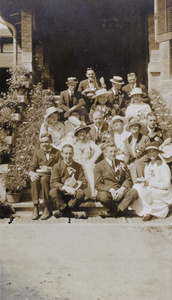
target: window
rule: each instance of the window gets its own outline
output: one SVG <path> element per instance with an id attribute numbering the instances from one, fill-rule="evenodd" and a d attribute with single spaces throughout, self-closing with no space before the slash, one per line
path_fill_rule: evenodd
<path id="1" fill-rule="evenodd" d="M 154 10 L 155 20 L 155 36 L 156 42 L 160 42 L 172 39 L 172 0 L 155 0 Z"/>

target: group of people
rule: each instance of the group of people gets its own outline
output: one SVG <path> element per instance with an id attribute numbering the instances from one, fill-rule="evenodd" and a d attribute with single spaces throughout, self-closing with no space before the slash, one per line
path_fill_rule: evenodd
<path id="1" fill-rule="evenodd" d="M 39 218 L 39 201 L 41 188 L 44 205 L 44 211 L 41 217 L 42 221 L 49 218 L 52 214 L 56 217 L 79 217 L 77 210 L 82 203 L 91 200 L 100 202 L 107 210 L 100 213 L 101 218 L 109 217 L 128 216 L 133 213 L 142 217 L 144 221 L 149 220 L 153 217 L 163 218 L 167 216 L 172 200 L 171 173 L 166 161 L 167 157 L 163 150 L 166 146 L 171 147 L 171 138 L 157 126 L 156 114 L 152 110 L 146 87 L 138 83 L 135 72 L 127 74 L 128 84 L 124 85 L 123 77 L 115 76 L 111 79 L 112 88 L 107 90 L 104 78 L 97 79 L 93 68 L 88 68 L 86 72 L 87 79 L 79 83 L 75 77 L 68 78 L 66 83 L 68 88 L 60 94 L 58 105 L 47 109 L 40 130 L 40 148 L 35 151 L 29 172 L 31 183 L 31 191 L 34 209 L 31 219 L 35 220 Z M 167 150 L 172 155 L 172 151 Z"/>

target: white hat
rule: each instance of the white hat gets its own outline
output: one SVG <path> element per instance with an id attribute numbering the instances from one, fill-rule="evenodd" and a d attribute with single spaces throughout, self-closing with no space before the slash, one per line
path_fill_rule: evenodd
<path id="1" fill-rule="evenodd" d="M 122 121 L 124 124 L 125 126 L 127 122 L 126 118 L 118 115 L 116 116 L 114 116 L 111 121 L 111 125 L 113 125 L 114 122 L 118 120 Z"/>
<path id="2" fill-rule="evenodd" d="M 140 120 L 132 118 L 127 124 L 125 127 L 125 130 L 129 132 L 130 132 L 130 126 L 136 124 L 140 125 L 141 129 L 140 131 L 144 132 L 145 128 L 146 127 L 144 123 L 140 122 Z"/>
<path id="3" fill-rule="evenodd" d="M 120 84 L 120 85 L 124 84 L 123 79 L 122 77 L 118 76 L 113 76 L 113 78 L 109 80 L 113 83 Z"/>
<path id="4" fill-rule="evenodd" d="M 162 149 L 163 153 L 161 154 L 164 159 L 166 163 L 168 163 L 172 162 L 172 142 L 171 144 L 163 146 Z"/>
<path id="5" fill-rule="evenodd" d="M 136 88 L 132 89 L 132 91 L 130 93 L 131 96 L 138 94 L 142 95 L 146 94 L 144 92 L 143 93 L 141 88 Z"/>
<path id="6" fill-rule="evenodd" d="M 66 84 L 73 83 L 78 83 L 77 79 L 75 78 L 77 77 L 69 77 L 68 79 L 67 77 L 67 81 Z"/>
<path id="7" fill-rule="evenodd" d="M 49 107 L 50 108 L 47 108 L 45 116 L 44 114 L 44 119 L 45 119 L 51 115 L 52 114 L 56 112 L 59 113 L 63 112 L 63 110 L 55 107 Z"/>
<path id="8" fill-rule="evenodd" d="M 78 189 L 80 189 L 78 188 L 82 185 L 82 181 L 78 181 L 72 176 L 73 177 L 69 177 L 68 180 L 67 178 L 64 184 L 65 185 L 71 187 L 76 191 Z"/>
<path id="9" fill-rule="evenodd" d="M 97 90 L 94 96 L 92 97 L 93 99 L 103 95 L 107 95 L 111 94 L 111 92 L 106 90 L 107 89 L 102 88 L 104 89 Z"/>

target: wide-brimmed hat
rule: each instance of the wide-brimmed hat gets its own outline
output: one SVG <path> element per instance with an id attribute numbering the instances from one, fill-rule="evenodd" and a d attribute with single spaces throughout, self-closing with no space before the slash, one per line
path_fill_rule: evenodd
<path id="1" fill-rule="evenodd" d="M 93 99 L 103 95 L 107 95 L 111 94 L 111 92 L 106 90 L 107 89 L 99 89 L 101 90 L 97 90 L 94 96 L 92 97 Z"/>
<path id="2" fill-rule="evenodd" d="M 69 77 L 68 79 L 67 77 L 67 80 L 66 84 L 73 83 L 78 83 L 78 79 L 77 81 L 76 77 Z"/>
<path id="3" fill-rule="evenodd" d="M 156 142 L 152 142 L 148 144 L 145 149 L 145 152 L 148 152 L 150 150 L 155 150 L 159 152 L 160 153 L 165 153 L 161 150 L 160 150 Z"/>
<path id="4" fill-rule="evenodd" d="M 164 159 L 166 163 L 168 163 L 172 162 L 172 143 L 171 143 L 167 145 L 166 145 L 161 148 L 163 152 L 162 154 L 161 154 Z"/>
<path id="5" fill-rule="evenodd" d="M 66 186 L 68 186 L 72 188 L 76 191 L 78 189 L 80 189 L 78 188 L 82 185 L 82 181 L 78 181 L 72 176 L 73 177 L 69 177 L 68 180 L 67 178 L 64 184 Z"/>
<path id="6" fill-rule="evenodd" d="M 127 122 L 126 118 L 118 115 L 116 116 L 114 116 L 111 121 L 112 122 L 110 122 L 112 126 L 114 122 L 118 120 L 122 121 L 125 126 Z"/>
<path id="7" fill-rule="evenodd" d="M 144 132 L 146 127 L 146 125 L 139 120 L 137 119 L 132 118 L 127 124 L 125 127 L 125 130 L 129 132 L 130 132 L 130 126 L 133 125 L 137 124 L 140 125 L 141 129 L 140 131 Z"/>
<path id="8" fill-rule="evenodd" d="M 81 108 L 72 108 L 74 107 L 71 108 L 67 111 L 65 112 L 64 117 L 67 118 L 70 114 L 74 112 L 78 112 L 80 116 L 81 114 L 82 116 L 82 112 Z"/>
<path id="9" fill-rule="evenodd" d="M 92 98 L 95 94 L 96 92 L 96 88 L 88 88 L 84 90 L 84 94 L 88 97 Z"/>
<path id="10" fill-rule="evenodd" d="M 49 107 L 50 108 L 47 108 L 45 116 L 44 114 L 44 119 L 45 119 L 51 115 L 52 114 L 56 112 L 56 113 L 60 113 L 64 111 L 63 110 L 59 108 L 53 107 Z"/>
<path id="11" fill-rule="evenodd" d="M 124 84 L 123 78 L 119 76 L 113 76 L 113 78 L 109 80 L 113 83 L 120 84 L 120 85 Z"/>
<path id="12" fill-rule="evenodd" d="M 86 130 L 87 133 L 92 129 L 87 125 L 84 123 L 83 123 L 78 126 L 76 128 L 74 132 L 74 135 L 77 136 L 79 131 L 84 130 Z"/>
<path id="13" fill-rule="evenodd" d="M 139 94 L 141 95 L 145 95 L 145 94 L 142 90 L 141 88 L 136 88 L 132 89 L 132 91 L 130 93 L 131 96 L 138 94 L 137 95 Z"/>

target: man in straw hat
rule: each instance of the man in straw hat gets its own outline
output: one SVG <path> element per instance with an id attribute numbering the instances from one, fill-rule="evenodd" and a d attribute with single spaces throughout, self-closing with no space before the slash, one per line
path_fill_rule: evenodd
<path id="1" fill-rule="evenodd" d="M 69 77 L 66 83 L 68 87 L 68 89 L 61 92 L 60 95 L 59 107 L 63 109 L 64 112 L 66 112 L 71 109 L 80 108 L 82 107 L 83 113 L 85 116 L 86 120 L 88 118 L 88 114 L 86 106 L 86 101 L 84 100 L 84 96 L 78 91 L 76 91 L 77 84 L 78 82 L 76 78 L 77 77 Z"/>
<path id="2" fill-rule="evenodd" d="M 34 152 L 33 159 L 31 165 L 29 169 L 29 174 L 31 181 L 31 191 L 32 199 L 34 206 L 34 208 L 32 216 L 32 220 L 37 220 L 39 217 L 39 202 L 40 190 L 42 186 L 42 196 L 44 203 L 44 211 L 41 217 L 41 220 L 45 220 L 50 217 L 49 202 L 50 179 L 51 170 L 54 165 L 58 162 L 61 157 L 60 151 L 56 149 L 51 146 L 52 140 L 52 138 L 50 134 L 42 134 L 39 139 L 40 141 L 40 149 L 38 149 Z"/>
<path id="3" fill-rule="evenodd" d="M 127 92 L 129 103 L 130 101 L 131 95 L 131 91 L 136 88 L 141 88 L 144 93 L 143 97 L 143 101 L 149 103 L 149 99 L 146 86 L 137 82 L 137 77 L 135 73 L 133 72 L 132 72 L 128 74 L 127 75 L 128 84 L 122 87 L 122 92 L 123 90 L 126 94 Z"/>
<path id="4" fill-rule="evenodd" d="M 125 107 L 126 105 L 125 100 L 127 99 L 126 95 L 127 97 L 126 93 L 121 90 L 121 88 L 124 83 L 123 78 L 119 76 L 113 76 L 112 80 L 111 78 L 110 80 L 112 84 L 112 88 L 108 91 L 111 92 L 110 96 L 110 100 L 113 105 L 114 109 L 115 107 L 116 114 L 120 115 L 125 116 Z"/>
<path id="5" fill-rule="evenodd" d="M 137 191 L 132 188 L 132 182 L 131 178 L 130 173 L 126 165 L 123 161 L 116 159 L 116 145 L 112 142 L 110 142 L 105 145 L 105 153 L 104 151 L 105 158 L 95 166 L 94 172 L 95 180 L 95 187 L 98 192 L 97 197 L 100 202 L 109 210 L 107 211 L 99 213 L 101 217 L 117 217 L 118 215 L 127 214 L 127 209 L 130 204 L 137 199 L 138 195 Z"/>
<path id="6" fill-rule="evenodd" d="M 67 144 L 62 147 L 61 156 L 62 154 L 63 159 L 56 164 L 53 169 L 50 181 L 51 191 L 50 189 L 50 194 L 53 200 L 56 205 L 56 209 L 53 213 L 55 217 L 60 217 L 64 216 L 68 217 L 72 217 L 74 216 L 72 212 L 73 210 L 77 209 L 84 200 L 85 195 L 84 190 L 87 186 L 87 182 L 82 166 L 78 163 L 73 160 L 74 151 L 72 146 L 69 144 Z"/>

